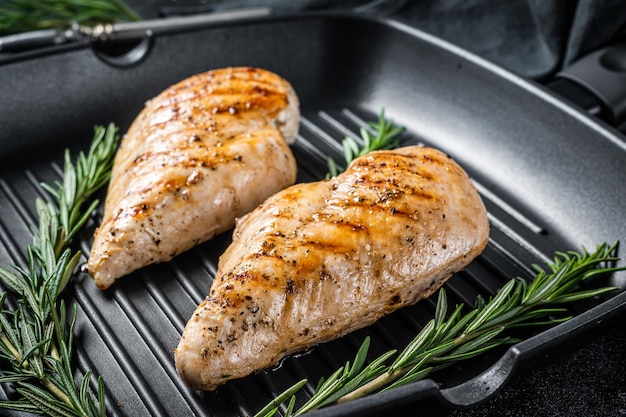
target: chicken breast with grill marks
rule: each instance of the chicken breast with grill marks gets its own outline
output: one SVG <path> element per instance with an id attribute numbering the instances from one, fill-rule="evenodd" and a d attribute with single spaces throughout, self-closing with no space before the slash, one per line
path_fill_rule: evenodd
<path id="1" fill-rule="evenodd" d="M 414 146 L 391 151 L 378 151 L 355 160 L 344 173 L 332 179 L 315 183 L 294 185 L 274 195 L 240 221 L 234 231 L 232 243 L 221 257 L 209 295 L 197 308 L 188 322 L 175 353 L 176 366 L 180 375 L 192 388 L 211 391 L 224 382 L 276 364 L 282 357 L 371 324 L 384 315 L 429 296 L 455 272 L 461 270 L 484 249 L 488 239 L 489 227 L 485 209 L 476 189 L 464 171 L 448 156 L 431 148 Z"/>
<path id="2" fill-rule="evenodd" d="M 294 183 L 296 178 L 296 163 L 288 144 L 295 140 L 299 123 L 299 101 L 290 84 L 276 74 L 256 68 L 227 68 L 207 72 L 189 78 L 169 88 L 148 102 L 131 126 L 122 141 L 115 159 L 105 205 L 103 221 L 95 234 L 87 269 L 100 289 L 106 289 L 118 278 L 146 265 L 170 260 L 176 255 L 233 227 L 236 218 L 250 211 L 272 194 Z"/>

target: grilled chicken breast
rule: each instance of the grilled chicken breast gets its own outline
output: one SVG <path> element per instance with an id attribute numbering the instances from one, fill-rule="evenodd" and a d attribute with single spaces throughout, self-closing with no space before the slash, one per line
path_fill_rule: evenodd
<path id="1" fill-rule="evenodd" d="M 122 141 L 115 159 L 105 204 L 103 222 L 95 233 L 88 269 L 99 288 L 106 289 L 118 278 L 146 265 L 169 260 L 178 254 L 233 227 L 236 219 L 253 209 L 269 196 L 296 182 L 296 163 L 288 145 L 295 140 L 299 123 L 299 103 L 294 91 L 287 81 L 268 71 L 251 68 L 228 68 L 208 72 L 191 77 L 169 88 L 148 103 L 132 124 Z"/>
<path id="2" fill-rule="evenodd" d="M 260 206 L 239 221 L 234 231 L 232 243 L 221 257 L 209 295 L 197 308 L 187 324 L 175 354 L 177 370 L 186 383 L 195 389 L 212 390 L 227 380 L 241 377 L 275 364 L 286 355 L 338 337 L 372 323 L 385 314 L 429 296 L 455 272 L 461 270 L 484 249 L 488 239 L 489 227 L 485 209 L 477 191 L 464 171 L 449 157 L 431 148 L 414 146 L 391 151 L 378 151 L 355 160 L 344 173 L 332 179 L 315 183 L 294 185 L 269 198 Z"/>

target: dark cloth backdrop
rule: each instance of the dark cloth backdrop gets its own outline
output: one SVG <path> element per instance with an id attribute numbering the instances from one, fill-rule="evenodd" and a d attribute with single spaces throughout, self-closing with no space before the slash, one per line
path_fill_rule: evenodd
<path id="1" fill-rule="evenodd" d="M 270 7 L 277 13 L 332 9 L 351 9 L 359 12 L 394 17 L 420 29 L 449 41 L 519 74 L 533 79 L 544 80 L 585 54 L 626 36 L 626 0 L 334 0 L 127 0 L 128 4 L 146 19 L 169 15 L 237 9 L 245 7 L 258 6 Z"/>

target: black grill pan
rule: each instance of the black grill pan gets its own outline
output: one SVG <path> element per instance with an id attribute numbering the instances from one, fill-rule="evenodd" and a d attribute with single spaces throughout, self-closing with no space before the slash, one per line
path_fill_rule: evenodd
<path id="1" fill-rule="evenodd" d="M 397 123 L 406 127 L 401 144 L 422 143 L 440 148 L 457 160 L 474 179 L 489 211 L 491 237 L 485 253 L 445 285 L 452 302 L 471 305 L 477 295 L 490 296 L 512 276 L 531 277 L 530 263 L 544 263 L 557 250 L 568 250 L 626 238 L 623 208 L 626 202 L 626 145 L 621 134 L 591 119 L 539 87 L 444 42 L 392 21 L 340 14 L 317 14 L 245 20 L 147 38 L 128 50 L 77 43 L 21 55 L 5 55 L 0 63 L 0 263 L 25 265 L 24 247 L 30 242 L 30 229 L 35 223 L 34 199 L 44 193 L 39 183 L 60 179 L 63 148 L 84 149 L 91 137 L 93 124 L 116 122 L 124 131 L 148 99 L 184 77 L 214 68 L 243 65 L 257 66 L 276 72 L 291 81 L 301 100 L 303 117 L 300 132 L 293 149 L 299 163 L 299 182 L 324 178 L 326 155 L 341 159 L 340 142 L 345 135 L 357 136 L 360 125 L 375 119 L 381 107 Z M 372 355 L 404 346 L 435 311 L 432 298 L 383 318 L 372 326 L 283 361 L 281 366 L 229 383 L 212 393 L 191 392 L 176 376 L 172 353 L 190 313 L 208 292 L 218 257 L 231 240 L 229 231 L 165 264 L 148 267 L 121 280 L 105 292 L 97 290 L 87 275 L 79 273 L 66 294 L 78 307 L 76 366 L 81 374 L 92 368 L 107 384 L 107 411 L 110 416 L 244 416 L 253 414 L 281 391 L 302 378 L 309 378 L 309 394 L 318 380 L 352 359 L 365 335 L 372 337 Z M 626 293 L 622 293 L 572 307 L 576 318 L 557 327 L 526 334 L 525 342 L 492 353 L 418 383 L 312 414 L 323 416 L 357 416 L 380 413 L 398 404 L 437 398 L 442 408 L 472 406 L 495 394 L 523 365 L 531 366 L 602 329 L 599 325 L 624 316 Z M 75 245 L 88 253 L 92 232 L 102 213 L 96 213 Z M 625 287 L 625 274 L 616 274 L 604 283 Z M 14 395 L 7 386 L 1 397 Z"/>

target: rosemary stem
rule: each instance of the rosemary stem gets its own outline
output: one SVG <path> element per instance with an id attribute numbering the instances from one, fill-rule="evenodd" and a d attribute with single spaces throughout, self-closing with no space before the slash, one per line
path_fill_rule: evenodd
<path id="1" fill-rule="evenodd" d="M 490 331 L 500 327 L 506 327 L 506 323 L 503 324 L 491 326 L 482 330 L 473 332 L 468 334 L 464 333 L 457 337 L 453 339 L 453 347 L 457 347 L 474 339 Z M 430 362 L 434 357 L 428 360 Z"/>
<path id="2" fill-rule="evenodd" d="M 65 395 L 61 389 L 46 377 L 42 377 L 40 380 L 43 386 L 51 392 L 57 398 L 65 403 L 69 406 L 73 408 L 71 401 L 67 395 Z M 16 349 L 3 332 L 0 332 L 0 340 L 9 350 L 13 355 L 16 362 L 21 362 L 22 358 L 22 354 Z M 27 360 L 22 362 L 22 367 L 26 369 L 30 368 Z"/>
<path id="3" fill-rule="evenodd" d="M 401 378 L 411 370 L 413 366 L 405 366 L 383 374 L 369 382 L 338 399 L 336 403 L 342 403 L 347 402 L 364 397 L 381 389 Z M 508 323 L 502 323 L 469 333 L 464 333 L 452 340 L 453 344 L 449 350 L 451 350 L 476 338 L 484 334 L 501 327 L 506 327 Z M 424 365 L 427 365 L 437 361 L 438 356 L 434 356 L 427 359 Z M 521 311 L 524 312 L 530 310 L 531 306 L 527 306 Z"/>
<path id="4" fill-rule="evenodd" d="M 80 252 L 72 254 L 69 245 L 71 239 L 85 222 L 96 205 L 96 200 L 84 207 L 94 193 L 108 181 L 113 160 L 119 139 L 116 126 L 109 124 L 107 128 L 99 126 L 94 127 L 94 138 L 88 153 L 80 153 L 73 163 L 67 150 L 62 182 L 41 185 L 50 193 L 50 198 L 35 200 L 39 219 L 39 229 L 34 230 L 33 243 L 27 247 L 28 268 L 22 269 L 15 266 L 13 271 L 0 267 L 0 280 L 9 286 L 16 294 L 18 308 L 2 309 L 0 324 L 0 342 L 4 356 L 12 366 L 11 374 L 23 395 L 21 399 L 0 401 L 0 409 L 36 410 L 40 414 L 89 417 L 104 416 L 105 412 L 103 385 L 100 379 L 94 396 L 84 375 L 79 385 L 74 380 L 71 357 L 76 308 L 69 324 L 64 302 L 58 300 L 59 294 L 69 281 L 79 260 Z M 0 308 L 5 298 L 5 292 L 0 299 Z"/>
<path id="5" fill-rule="evenodd" d="M 20 352 L 16 349 L 5 334 L 4 332 L 0 332 L 0 340 L 9 350 L 13 355 L 16 361 L 21 361 L 22 356 Z"/>
<path id="6" fill-rule="evenodd" d="M 58 399 L 63 402 L 71 408 L 74 409 L 74 406 L 71 401 L 69 397 L 55 384 L 46 377 L 42 377 L 40 381 L 44 387 Z"/>
<path id="7" fill-rule="evenodd" d="M 382 374 L 355 390 L 339 398 L 335 403 L 339 404 L 352 401 L 364 397 L 381 389 L 405 375 L 410 370 L 409 366 L 404 368 L 400 368 L 394 371 Z"/>
<path id="8" fill-rule="evenodd" d="M 55 343 L 53 341 L 51 344 L 51 349 L 50 353 L 53 358 L 57 360 L 61 360 L 58 350 Z"/>

